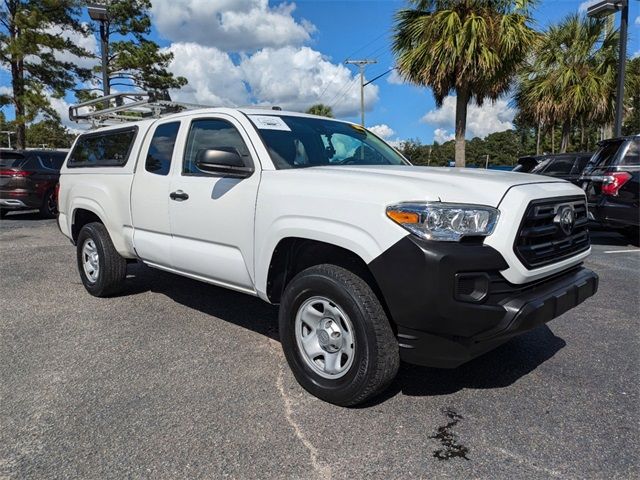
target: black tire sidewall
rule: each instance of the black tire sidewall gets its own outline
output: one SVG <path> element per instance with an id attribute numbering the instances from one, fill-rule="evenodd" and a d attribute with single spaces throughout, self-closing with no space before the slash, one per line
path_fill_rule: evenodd
<path id="1" fill-rule="evenodd" d="M 106 255 L 104 241 L 98 227 L 94 224 L 88 224 L 83 227 L 78 235 L 77 244 L 77 258 L 78 270 L 82 281 L 85 287 L 92 295 L 101 296 L 105 289 L 105 277 Z M 99 267 L 98 278 L 96 282 L 90 282 L 84 271 L 83 264 L 82 252 L 85 241 L 89 239 L 93 240 L 97 250 L 99 259 Z"/>
<path id="2" fill-rule="evenodd" d="M 55 193 L 53 189 L 49 189 L 43 197 L 43 203 L 40 209 L 40 213 L 42 217 L 49 218 L 55 218 L 57 215 L 57 205 L 56 208 L 56 212 L 51 212 L 49 205 L 49 199 L 53 197 Z"/>
<path id="3" fill-rule="evenodd" d="M 345 404 L 360 391 L 367 382 L 370 363 L 377 355 L 375 335 L 363 307 L 358 299 L 346 288 L 333 278 L 318 273 L 299 276 L 292 280 L 283 296 L 280 308 L 279 323 L 281 343 L 289 364 L 298 382 L 311 393 L 320 398 L 336 404 Z M 308 366 L 302 357 L 295 338 L 295 319 L 297 311 L 304 301 L 314 296 L 323 296 L 338 305 L 349 317 L 353 326 L 355 337 L 355 353 L 352 365 L 345 375 L 336 379 L 328 379 L 319 375 Z"/>

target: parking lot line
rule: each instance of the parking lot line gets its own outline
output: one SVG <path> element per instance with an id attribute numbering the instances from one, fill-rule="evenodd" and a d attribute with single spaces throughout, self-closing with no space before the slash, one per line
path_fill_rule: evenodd
<path id="1" fill-rule="evenodd" d="M 604 251 L 605 254 L 626 253 L 631 253 L 635 252 L 636 253 L 640 252 L 640 249 L 632 249 L 630 250 L 616 250 Z"/>

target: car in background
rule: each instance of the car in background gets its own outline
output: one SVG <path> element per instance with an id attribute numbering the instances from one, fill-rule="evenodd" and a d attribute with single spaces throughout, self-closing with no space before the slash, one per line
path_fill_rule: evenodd
<path id="1" fill-rule="evenodd" d="M 55 150 L 11 150 L 1 149 L 0 154 L 0 214 L 3 219 L 10 211 L 29 210 L 38 209 L 44 218 L 54 218 L 57 214 L 56 187 L 59 179 L 60 169 L 67 155 L 67 151 Z"/>
<path id="2" fill-rule="evenodd" d="M 592 156 L 592 153 L 582 152 L 580 153 L 568 153 L 544 155 L 522 157 L 518 159 L 518 163 L 513 170 L 518 172 L 525 173 L 539 174 L 567 180 L 577 184 L 584 169 Z"/>
<path id="3" fill-rule="evenodd" d="M 608 139 L 599 143 L 600 148 L 594 155 L 586 167 L 580 180 L 582 188 L 586 191 L 590 219 L 605 227 L 617 230 L 626 235 L 633 244 L 638 245 L 640 229 L 640 209 L 639 205 L 640 185 L 640 135 Z"/>

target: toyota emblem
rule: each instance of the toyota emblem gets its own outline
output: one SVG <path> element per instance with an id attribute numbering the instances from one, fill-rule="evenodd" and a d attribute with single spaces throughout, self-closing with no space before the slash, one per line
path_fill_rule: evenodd
<path id="1" fill-rule="evenodd" d="M 571 235 L 574 227 L 575 221 L 575 215 L 574 210 L 572 205 L 563 205 L 558 208 L 556 216 L 554 219 L 554 222 L 559 225 L 562 230 L 567 236 Z"/>

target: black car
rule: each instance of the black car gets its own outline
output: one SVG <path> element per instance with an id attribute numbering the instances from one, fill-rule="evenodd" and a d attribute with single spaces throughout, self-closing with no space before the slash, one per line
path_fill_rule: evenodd
<path id="1" fill-rule="evenodd" d="M 57 215 L 57 208 L 55 190 L 59 177 L 60 169 L 66 157 L 67 152 L 55 150 L 0 150 L 0 214 L 3 218 L 10 211 L 38 209 L 43 217 L 52 218 Z"/>
<path id="2" fill-rule="evenodd" d="M 512 170 L 524 173 L 528 173 L 545 175 L 564 179 L 577 184 L 580 177 L 585 167 L 592 156 L 592 153 L 582 152 L 580 153 L 568 153 L 520 157 L 518 160 L 518 165 Z"/>
<path id="3" fill-rule="evenodd" d="M 610 139 L 599 143 L 600 148 L 591 159 L 586 168 L 581 179 L 581 186 L 586 191 L 590 218 L 600 224 L 609 228 L 616 229 L 625 234 L 637 246 L 640 229 L 640 210 L 639 206 L 640 184 L 640 135 L 630 136 Z"/>

